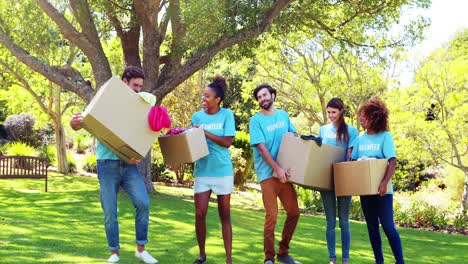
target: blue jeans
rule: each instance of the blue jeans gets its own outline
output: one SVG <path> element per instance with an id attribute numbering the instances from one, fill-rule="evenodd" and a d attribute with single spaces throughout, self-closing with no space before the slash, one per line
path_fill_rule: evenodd
<path id="1" fill-rule="evenodd" d="M 108 245 L 110 250 L 119 250 L 119 229 L 117 217 L 117 197 L 120 185 L 126 191 L 131 199 L 136 210 L 135 222 L 136 236 L 136 243 L 140 245 L 144 245 L 148 242 L 147 237 L 148 233 L 149 213 L 149 199 L 144 182 L 143 177 L 139 172 L 135 164 L 129 164 L 121 160 L 97 160 L 97 167 L 100 188 L 101 205 L 104 212 L 104 221 L 106 234 Z"/>
<path id="2" fill-rule="evenodd" d="M 341 232 L 342 252 L 342 260 L 349 260 L 350 243 L 351 237 L 349 223 L 349 216 L 351 204 L 351 196 L 336 197 L 334 191 L 320 191 L 321 197 L 322 199 L 326 217 L 326 236 L 327 244 L 329 255 L 329 260 L 336 260 L 335 241 L 336 241 L 335 236 L 336 218 L 337 206 L 338 204 L 338 212 L 339 224 Z"/>
<path id="3" fill-rule="evenodd" d="M 382 244 L 379 227 L 379 221 L 388 239 L 388 240 L 397 264 L 404 264 L 404 261 L 400 237 L 395 227 L 393 212 L 393 194 L 387 194 L 382 197 L 377 195 L 361 196 L 361 204 L 367 225 L 369 237 L 373 250 L 376 264 L 384 264 L 384 259 L 382 249 Z"/>

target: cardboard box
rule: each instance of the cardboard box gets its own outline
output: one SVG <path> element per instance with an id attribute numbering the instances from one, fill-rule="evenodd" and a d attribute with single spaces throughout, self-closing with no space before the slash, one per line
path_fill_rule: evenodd
<path id="1" fill-rule="evenodd" d="M 378 194 L 378 187 L 384 176 L 389 162 L 385 159 L 368 159 L 358 161 L 342 162 L 334 164 L 334 174 L 335 190 L 336 196 L 370 195 Z M 387 193 L 389 190 L 390 182 L 387 186 Z"/>
<path id="2" fill-rule="evenodd" d="M 208 155 L 209 153 L 207 143 L 203 129 L 200 127 L 190 129 L 181 134 L 175 135 L 164 135 L 159 137 L 158 139 L 162 154 L 163 155 L 164 163 L 169 164 L 190 163 Z"/>
<path id="3" fill-rule="evenodd" d="M 83 114 L 83 127 L 122 159 L 128 162 L 133 158 L 140 160 L 144 158 L 152 146 L 159 134 L 151 130 L 148 123 L 148 115 L 151 108 L 150 104 L 144 101 L 140 96 L 117 77 L 114 76 L 101 87 L 87 107 Z"/>
<path id="4" fill-rule="evenodd" d="M 332 190 L 333 186 L 332 167 L 333 163 L 343 161 L 344 157 L 344 149 L 339 147 L 325 144 L 318 146 L 315 141 L 309 140 L 304 140 L 298 137 L 287 134 L 283 135 L 277 158 L 277 162 L 281 165 L 280 166 L 287 170 L 290 175 L 289 181 L 309 189 L 322 190 Z"/>

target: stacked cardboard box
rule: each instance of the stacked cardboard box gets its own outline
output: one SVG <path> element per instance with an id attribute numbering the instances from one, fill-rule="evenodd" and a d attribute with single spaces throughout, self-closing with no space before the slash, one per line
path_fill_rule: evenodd
<path id="1" fill-rule="evenodd" d="M 336 196 L 371 195 L 374 195 L 378 193 L 378 187 L 383 178 L 384 178 L 388 163 L 387 159 L 368 159 L 365 160 L 335 163 L 333 167 L 334 171 L 334 180 Z M 387 193 L 389 190 L 390 182 L 387 186 Z"/>
<path id="2" fill-rule="evenodd" d="M 332 175 L 333 171 L 333 163 L 343 161 L 344 157 L 344 149 L 339 147 L 323 144 L 320 146 L 315 142 L 311 140 L 304 140 L 296 136 L 285 134 L 283 136 L 277 158 L 277 161 L 281 167 L 287 170 L 290 176 L 289 181 L 302 186 L 306 188 L 320 190 L 333 190 L 333 179 Z"/>
<path id="3" fill-rule="evenodd" d="M 193 128 L 188 130 L 181 134 L 175 135 L 165 135 L 158 138 L 159 144 L 163 155 L 164 163 L 169 164 L 190 163 L 195 161 L 209 154 L 209 152 L 206 140 L 203 129 L 201 128 Z"/>
<path id="4" fill-rule="evenodd" d="M 87 107 L 83 114 L 83 127 L 122 159 L 128 162 L 133 158 L 139 160 L 143 159 L 151 148 L 153 143 L 159 135 L 150 129 L 148 122 L 148 116 L 151 106 L 127 85 L 118 78 L 114 76 L 101 87 Z"/>

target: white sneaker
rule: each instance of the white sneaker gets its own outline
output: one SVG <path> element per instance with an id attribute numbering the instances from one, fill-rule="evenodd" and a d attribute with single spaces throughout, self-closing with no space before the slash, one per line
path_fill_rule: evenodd
<path id="1" fill-rule="evenodd" d="M 145 263 L 152 264 L 157 264 L 158 262 L 158 260 L 154 258 L 145 250 L 141 252 L 137 251 L 135 253 L 135 257 L 141 260 Z"/>
<path id="2" fill-rule="evenodd" d="M 112 263 L 116 263 L 119 262 L 120 259 L 118 254 L 112 254 L 107 261 Z"/>

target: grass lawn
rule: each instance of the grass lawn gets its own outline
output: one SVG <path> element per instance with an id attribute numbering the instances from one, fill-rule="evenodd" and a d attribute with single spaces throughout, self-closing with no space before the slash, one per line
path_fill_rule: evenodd
<path id="1" fill-rule="evenodd" d="M 0 263 L 106 263 L 108 254 L 103 224 L 103 216 L 99 201 L 99 186 L 96 178 L 71 175 L 64 176 L 50 173 L 49 192 L 44 193 L 44 180 L 16 179 L 0 179 Z M 162 263 L 191 263 L 196 258 L 198 251 L 194 230 L 193 189 L 157 186 L 157 194 L 151 196 L 151 207 L 148 250 Z M 258 203 L 258 196 L 235 193 L 232 197 L 233 255 L 233 263 L 263 263 L 263 209 L 251 205 Z M 452 235 L 427 231 L 399 228 L 407 263 L 460 263 L 468 259 L 468 236 Z M 323 216 L 302 215 L 300 219 L 295 235 L 291 244 L 291 254 L 303 263 L 327 263 L 327 252 L 325 238 L 325 221 Z M 135 248 L 134 211 L 128 196 L 123 191 L 119 196 L 119 207 L 121 263 L 141 263 L 133 257 Z M 212 200 L 208 214 L 207 263 L 224 263 L 224 251 L 215 199 Z M 372 251 L 368 241 L 365 223 L 351 220 L 352 243 L 351 248 L 351 263 L 373 263 Z M 383 235 L 384 252 L 387 263 L 393 263 L 393 258 L 385 236 Z M 284 221 L 284 213 L 281 212 L 277 231 Z M 340 259 L 341 250 L 339 244 L 337 252 Z"/>

